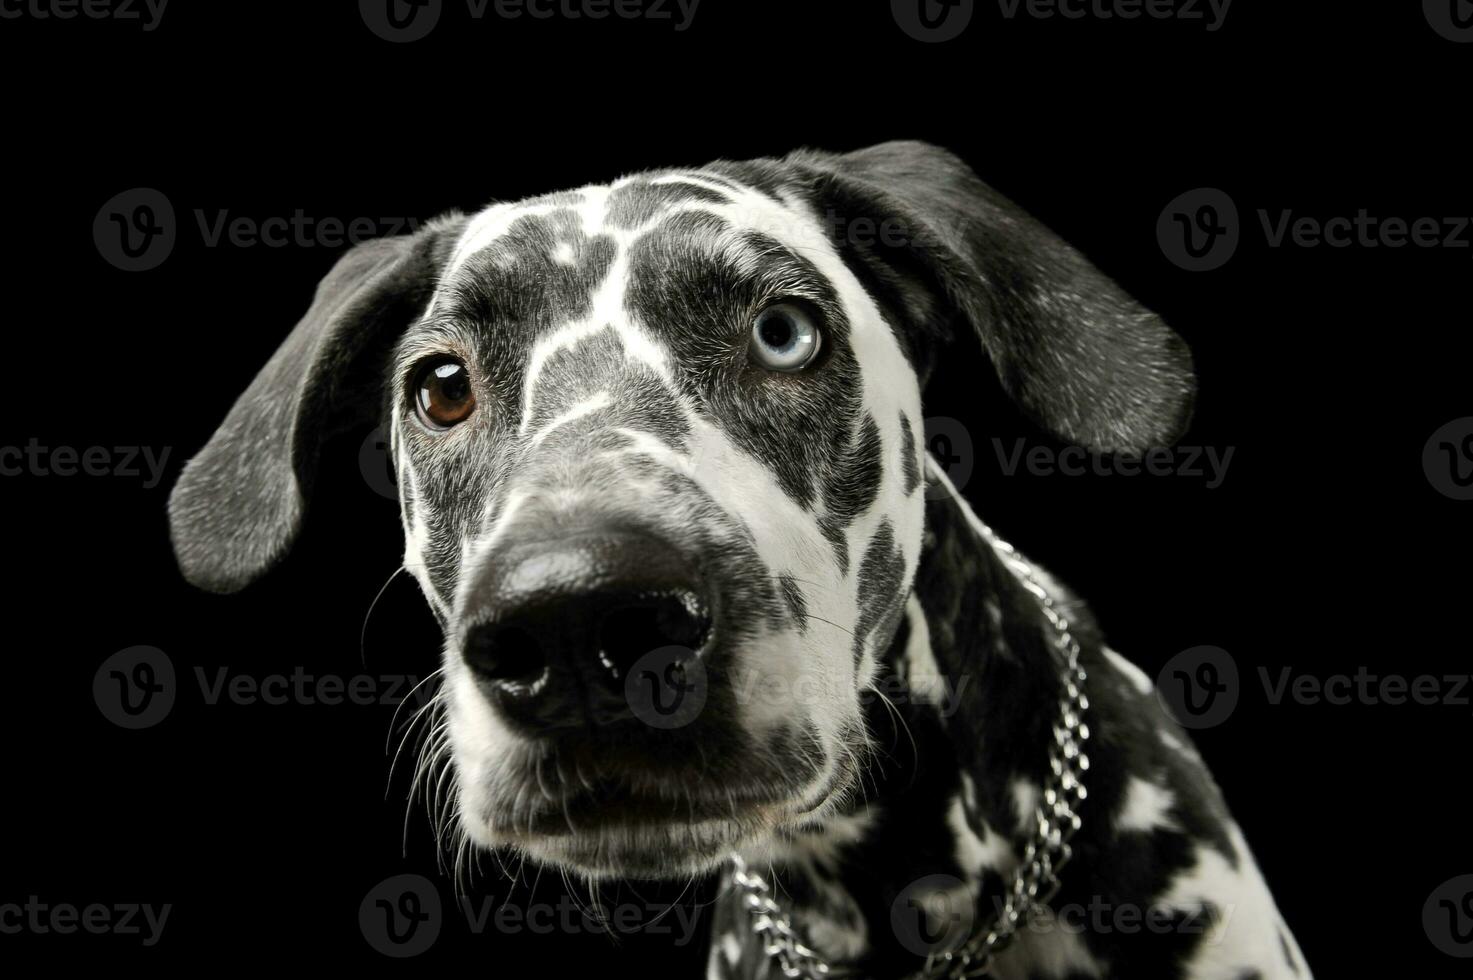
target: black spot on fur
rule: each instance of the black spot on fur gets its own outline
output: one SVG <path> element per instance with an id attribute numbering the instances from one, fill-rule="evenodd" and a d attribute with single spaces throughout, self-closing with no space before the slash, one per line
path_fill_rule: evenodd
<path id="1" fill-rule="evenodd" d="M 928 574 L 971 580 L 956 606 L 927 586 L 929 630 L 942 667 L 953 677 L 982 677 L 958 715 L 947 720 L 915 698 L 893 699 L 904 720 L 904 735 L 883 701 L 870 701 L 867 716 L 873 741 L 882 747 L 880 777 L 865 809 L 876 820 L 872 832 L 843 851 L 838 877 L 872 924 L 860 976 L 905 975 L 918 967 L 894 941 L 888 916 L 899 888 L 925 875 L 950 872 L 957 845 L 953 829 L 933 822 L 944 815 L 958 793 L 957 772 L 966 772 L 973 777 L 978 807 L 964 806 L 969 823 L 980 833 L 981 821 L 1021 846 L 1020 834 L 1013 832 L 1010 780 L 1019 774 L 1018 755 L 1028 756 L 1027 766 L 1042 766 L 1055 692 L 1043 621 L 1004 566 L 976 541 L 959 512 L 942 501 L 930 509 L 937 538 L 921 561 Z M 1137 852 L 1098 871 L 1101 842 L 1109 840 L 1090 810 L 1056 905 L 1087 908 L 1092 901 L 1115 908 L 1150 909 L 1180 868 L 1171 851 Z M 1200 911 L 1171 911 L 1162 936 L 1144 929 L 1128 935 L 1117 930 L 1082 935 L 1091 953 L 1125 976 L 1180 978 L 1205 933 L 1224 913 L 1211 905 Z M 989 869 L 982 874 L 979 916 L 991 913 L 1008 883 Z M 1039 752 L 1027 751 L 1011 734 L 1022 717 L 1038 724 Z M 1075 610 L 1088 661 L 1099 660 L 1097 641 L 1087 619 Z M 891 663 L 902 664 L 906 631 L 901 629 L 881 665 L 883 681 Z M 996 623 L 979 612 L 986 597 L 1006 608 L 999 645 Z M 1101 752 L 1095 767 L 1118 768 L 1123 760 Z M 785 876 L 781 883 L 796 896 L 808 891 Z M 1022 660 L 1042 656 L 1035 675 Z M 960 643 L 960 663 L 945 652 Z M 1190 861 L 1192 856 L 1182 847 L 1177 854 Z M 1100 676 L 1103 668 L 1098 662 L 1091 676 Z M 1091 717 L 1092 724 L 1108 724 L 1106 719 Z M 1013 685 L 992 688 L 989 680 Z M 1041 770 L 1026 777 L 1040 782 Z"/>
<path id="2" fill-rule="evenodd" d="M 880 431 L 872 416 L 866 414 L 857 435 L 852 437 L 845 451 L 832 466 L 824 486 L 825 516 L 820 528 L 835 546 L 836 558 L 842 571 L 847 572 L 848 564 L 847 544 L 842 533 L 859 514 L 872 505 L 878 495 L 883 475 L 882 442 Z"/>
<path id="3" fill-rule="evenodd" d="M 466 260 L 450 291 L 443 316 L 495 327 L 484 338 L 497 348 L 508 350 L 511 356 L 498 359 L 494 366 L 503 369 L 509 359 L 519 363 L 535 337 L 568 322 L 584 319 L 590 314 L 593 294 L 607 277 L 618 248 L 610 235 L 584 235 L 581 218 L 571 210 L 557 210 L 544 215 L 527 215 L 513 221 L 504 235 Z M 569 253 L 565 262 L 557 257 L 561 251 Z"/>
<path id="4" fill-rule="evenodd" d="M 802 591 L 795 580 L 790 575 L 782 575 L 778 578 L 784 599 L 792 616 L 792 620 L 799 633 L 806 633 L 807 621 L 806 600 Z"/>
<path id="5" fill-rule="evenodd" d="M 729 199 L 709 189 L 688 183 L 671 183 L 655 184 L 651 179 L 633 181 L 615 190 L 609 197 L 607 212 L 608 223 L 623 229 L 639 228 L 649 223 L 673 206 L 691 202 L 724 203 Z"/>
<path id="6" fill-rule="evenodd" d="M 801 506 L 812 506 L 819 487 L 855 482 L 846 474 L 836 474 L 835 446 L 846 445 L 860 408 L 858 366 L 847 344 L 848 324 L 834 288 L 808 259 L 771 238 L 734 230 L 722 219 L 702 212 L 676 215 L 641 237 L 630 249 L 626 306 L 640 326 L 670 347 L 680 386 L 737 445 L 770 468 L 784 492 Z M 821 320 L 827 343 L 817 362 L 804 372 L 789 374 L 767 371 L 752 362 L 748 350 L 752 322 L 760 311 L 775 301 L 796 299 L 810 304 Z"/>
<path id="7" fill-rule="evenodd" d="M 627 429 L 652 435 L 677 451 L 685 451 L 690 429 L 669 388 L 644 364 L 630 360 L 618 334 L 610 326 L 581 340 L 578 344 L 551 353 L 543 363 L 534 389 L 527 424 L 532 433 L 541 432 L 569 409 L 598 395 L 605 396 L 606 405 L 553 428 L 543 444 L 547 451 L 562 445 L 575 455 L 596 448 L 612 449 L 623 445 L 625 439 L 616 430 Z"/>
<path id="8" fill-rule="evenodd" d="M 959 761 L 976 786 L 977 809 L 969 818 L 1012 833 L 1017 826 L 1011 786 L 1018 779 L 1041 785 L 1059 688 L 1058 659 L 1037 602 L 986 543 L 978 538 L 955 501 L 945 498 L 927 502 L 928 545 L 922 555 L 915 588 L 927 618 L 933 654 L 944 676 L 969 681 L 948 723 Z M 1155 697 L 1142 695 L 1131 686 L 1100 682 L 1115 673 L 1087 611 L 1065 595 L 1062 606 L 1081 645 L 1081 663 L 1089 673 L 1091 760 L 1082 829 L 1072 842 L 1075 855 L 1070 867 L 1089 870 L 1064 874 L 1057 904 L 1084 907 L 1103 900 L 1118 908 L 1149 909 L 1180 875 L 1197 864 L 1203 846 L 1215 848 L 1236 866 L 1237 859 L 1227 835 L 1228 815 L 1217 789 L 1199 761 L 1164 744 L 1160 732 L 1168 730 L 1185 745 L 1190 740 L 1165 715 Z M 1175 976 L 1203 942 L 1207 921 L 1156 933 L 1086 932 L 1082 937 L 1092 955 L 1133 976 Z M 1160 782 L 1173 793 L 1172 827 L 1121 835 L 1114 828 L 1131 780 L 1138 775 Z M 997 894 L 984 887 L 982 908 Z M 987 615 L 988 604 L 1000 610 L 1000 617 Z"/>
<path id="9" fill-rule="evenodd" d="M 835 845 L 840 862 L 826 878 L 851 896 L 864 922 L 871 947 L 854 974 L 860 977 L 896 977 L 908 975 L 920 967 L 920 960 L 902 946 L 892 925 L 891 911 L 902 887 L 928 874 L 949 874 L 961 878 L 968 873 L 958 862 L 955 835 L 947 820 L 948 809 L 959 792 L 959 769 L 939 715 L 914 698 L 900 698 L 891 706 L 874 696 L 864 702 L 866 738 L 879 749 L 863 780 L 865 790 L 844 811 L 863 814 L 872 831 L 862 839 Z M 784 874 L 779 868 L 779 887 L 790 896 L 791 906 L 805 912 L 824 899 L 806 875 Z M 880 677 L 882 686 L 893 689 L 899 680 L 892 675 Z M 846 744 L 854 745 L 863 733 L 845 734 Z M 763 976 L 759 970 L 746 976 Z"/>
<path id="10" fill-rule="evenodd" d="M 912 427 L 906 415 L 902 412 L 899 419 L 901 434 L 901 456 L 900 463 L 904 479 L 904 489 L 907 496 L 913 493 L 920 484 L 920 463 Z"/>
<path id="11" fill-rule="evenodd" d="M 889 643 L 894 633 L 904 606 L 904 557 L 895 540 L 893 527 L 887 519 L 882 521 L 867 550 L 859 568 L 857 602 L 860 612 L 854 633 L 854 658 L 857 665 L 862 657 L 866 643 L 873 633 L 880 648 Z"/>
<path id="12" fill-rule="evenodd" d="M 841 574 L 847 574 L 849 567 L 849 557 L 848 544 L 844 525 L 830 515 L 825 515 L 819 518 L 819 529 L 834 549 L 836 562 Z"/>

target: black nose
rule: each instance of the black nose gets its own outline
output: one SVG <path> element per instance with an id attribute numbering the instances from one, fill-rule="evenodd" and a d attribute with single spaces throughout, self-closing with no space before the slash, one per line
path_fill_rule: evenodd
<path id="1" fill-rule="evenodd" d="M 462 648 L 464 658 L 489 696 L 509 719 L 530 732 L 590 724 L 610 724 L 632 716 L 625 689 L 630 670 L 648 654 L 660 651 L 658 659 L 681 661 L 697 657 L 710 636 L 711 616 L 699 575 L 675 549 L 655 537 L 635 532 L 596 532 L 520 544 L 490 556 L 475 586 Z"/>

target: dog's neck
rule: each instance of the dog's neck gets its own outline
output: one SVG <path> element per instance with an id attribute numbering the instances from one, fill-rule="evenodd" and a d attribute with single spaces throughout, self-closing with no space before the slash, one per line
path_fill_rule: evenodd
<path id="1" fill-rule="evenodd" d="M 907 614 L 890 647 L 875 687 L 889 698 L 872 697 L 867 716 L 877 749 L 859 801 L 819 829 L 785 842 L 773 867 L 777 890 L 809 942 L 831 962 L 857 966 L 866 977 L 900 976 L 918 968 L 920 935 L 907 940 L 904 918 L 916 918 L 913 902 L 935 899 L 937 889 L 948 892 L 946 901 L 971 903 L 970 921 L 984 927 L 1004 895 L 1022 849 L 1045 772 L 1062 682 L 1054 634 L 1038 603 L 1006 565 L 949 485 L 929 485 L 926 538 Z M 715 951 L 735 977 L 764 976 L 748 959 L 765 959 L 760 946 L 742 939 Z M 717 935 L 750 928 L 738 913 L 719 917 Z M 1084 644 L 1094 646 L 1090 630 L 1069 611 Z"/>

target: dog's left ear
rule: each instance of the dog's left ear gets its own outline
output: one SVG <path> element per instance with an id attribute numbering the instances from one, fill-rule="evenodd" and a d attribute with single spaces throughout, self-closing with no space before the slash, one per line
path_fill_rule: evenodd
<path id="1" fill-rule="evenodd" d="M 381 407 L 384 359 L 395 340 L 424 311 L 465 219 L 451 214 L 410 235 L 368 241 L 349 250 L 318 285 L 312 306 L 234 405 L 206 447 L 187 464 L 169 499 L 169 514 L 174 551 L 184 576 L 194 585 L 215 592 L 235 592 L 255 580 L 286 553 L 299 530 L 314 477 L 321 441 L 331 432 L 373 417 Z"/>
<path id="2" fill-rule="evenodd" d="M 893 142 L 842 155 L 803 151 L 784 161 L 804 176 L 841 249 L 857 251 L 871 274 L 868 285 L 921 328 L 923 339 L 949 340 L 959 318 L 980 336 L 1005 390 L 1035 422 L 1063 439 L 1100 450 L 1134 452 L 1171 443 L 1188 425 L 1196 389 L 1191 356 L 1183 341 L 1158 317 L 1140 305 L 1073 248 L 982 181 L 953 153 L 921 142 Z M 848 233 L 861 218 L 868 221 L 865 236 Z"/>

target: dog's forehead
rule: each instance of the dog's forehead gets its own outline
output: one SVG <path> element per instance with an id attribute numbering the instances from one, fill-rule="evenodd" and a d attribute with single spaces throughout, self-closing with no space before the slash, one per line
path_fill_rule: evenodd
<path id="1" fill-rule="evenodd" d="M 820 282 L 826 277 L 810 260 L 817 252 L 836 256 L 824 235 L 821 222 L 798 188 L 771 178 L 749 182 L 712 169 L 660 171 L 515 202 L 490 205 L 467 223 L 440 278 L 430 313 L 457 313 L 506 325 L 530 318 L 567 321 L 591 316 L 598 290 L 623 289 L 633 279 L 693 277 L 718 269 L 732 275 L 753 275 L 768 267 L 778 275 L 803 273 Z"/>

